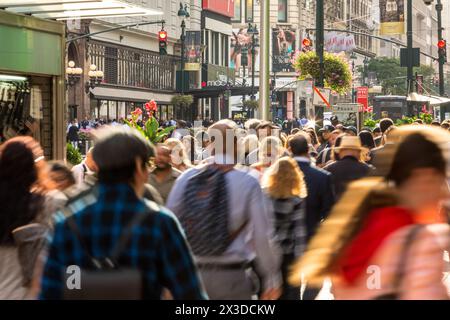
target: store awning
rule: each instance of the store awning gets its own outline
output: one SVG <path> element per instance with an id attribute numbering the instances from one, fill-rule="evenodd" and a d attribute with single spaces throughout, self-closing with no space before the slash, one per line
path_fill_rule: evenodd
<path id="1" fill-rule="evenodd" d="M 426 96 L 413 92 L 408 95 L 407 100 L 407 101 L 412 102 L 425 103 L 429 103 L 431 106 L 444 104 L 446 103 L 450 103 L 450 99 L 444 97 L 434 96 Z"/>
<path id="2" fill-rule="evenodd" d="M 93 89 L 91 89 L 91 94 L 95 99 L 102 100 L 120 101 L 133 102 L 147 102 L 151 100 L 155 100 L 158 104 L 170 104 L 172 98 L 175 94 L 163 93 L 159 93 L 140 90 L 131 90 L 115 88 L 103 87 L 96 87 Z"/>
<path id="3" fill-rule="evenodd" d="M 162 11 L 142 7 L 120 0 L 0 0 L 0 9 L 16 13 L 31 15 L 39 18 L 55 20 L 88 19 L 102 18 L 119 17 L 144 16 L 151 15 L 163 15 Z"/>
<path id="4" fill-rule="evenodd" d="M 224 93 L 226 89 L 222 86 L 212 86 L 210 87 L 206 87 L 202 89 L 195 89 L 187 91 L 186 94 L 191 94 L 197 98 L 211 98 L 218 97 Z M 239 96 L 246 95 L 248 96 L 252 94 L 252 87 L 231 87 L 230 92 L 230 96 Z M 259 86 L 255 86 L 253 89 L 253 94 L 257 94 L 259 90 Z"/>

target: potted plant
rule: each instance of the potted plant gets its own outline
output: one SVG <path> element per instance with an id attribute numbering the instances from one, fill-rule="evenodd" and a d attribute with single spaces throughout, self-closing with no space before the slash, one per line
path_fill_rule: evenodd
<path id="1" fill-rule="evenodd" d="M 171 99 L 171 103 L 176 107 L 183 107 L 185 108 L 190 106 L 193 102 L 193 96 L 191 95 L 176 95 Z"/>
<path id="2" fill-rule="evenodd" d="M 145 103 L 144 107 L 147 113 L 148 118 L 142 127 L 138 125 L 138 119 L 142 116 L 143 112 L 141 108 L 136 108 L 131 114 L 131 120 L 124 120 L 128 126 L 135 129 L 141 133 L 146 139 L 155 144 L 160 142 L 173 131 L 175 127 L 173 126 L 162 128 L 159 127 L 159 123 L 154 115 L 157 109 L 157 104 L 153 99 L 152 101 Z"/>
<path id="3" fill-rule="evenodd" d="M 72 145 L 73 144 L 68 143 L 67 146 L 67 151 L 66 155 L 68 163 L 72 166 L 73 166 L 77 165 L 83 161 L 81 152 Z"/>
<path id="4" fill-rule="evenodd" d="M 245 110 L 254 110 L 258 108 L 259 106 L 259 101 L 257 100 L 246 100 L 243 102 L 243 106 Z"/>

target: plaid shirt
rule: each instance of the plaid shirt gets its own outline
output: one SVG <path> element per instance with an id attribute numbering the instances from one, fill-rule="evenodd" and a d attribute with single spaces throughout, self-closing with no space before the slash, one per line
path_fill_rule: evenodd
<path id="1" fill-rule="evenodd" d="M 271 199 L 272 201 L 274 216 L 274 222 L 276 233 L 276 240 L 281 248 L 284 255 L 290 255 L 292 254 L 297 257 L 301 256 L 306 248 L 307 238 L 305 215 L 305 200 L 299 197 L 294 197 L 286 199 Z"/>
<path id="2" fill-rule="evenodd" d="M 136 267 L 142 271 L 144 279 L 144 298 L 159 299 L 163 287 L 168 288 L 174 299 L 203 299 L 207 298 L 204 292 L 189 248 L 178 221 L 169 210 L 159 208 L 161 212 L 150 214 L 141 224 L 134 227 L 128 246 L 122 253 L 118 261 L 118 265 Z M 96 187 L 96 194 L 89 201 L 89 195 L 80 198 L 72 203 L 72 210 L 77 206 L 82 207 L 87 204 L 84 208 L 74 214 L 75 220 L 82 236 L 92 256 L 98 258 L 110 256 L 111 252 L 125 229 L 136 214 L 143 214 L 149 211 L 154 204 L 138 199 L 131 187 L 125 184 L 113 185 L 105 185 L 101 184 Z M 67 266 L 76 265 L 82 268 L 88 268 L 90 264 L 89 260 L 76 236 L 69 228 L 67 222 L 63 219 L 56 224 L 53 238 L 49 250 L 49 255 L 44 269 L 40 299 L 59 299 L 63 298 L 64 274 Z M 96 200 L 93 204 L 89 204 L 92 199 Z M 56 218 L 63 218 L 60 214 Z"/>

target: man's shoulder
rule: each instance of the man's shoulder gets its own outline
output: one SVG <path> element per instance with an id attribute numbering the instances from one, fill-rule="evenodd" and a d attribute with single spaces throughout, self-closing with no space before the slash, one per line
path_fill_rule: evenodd
<path id="1" fill-rule="evenodd" d="M 172 177 L 177 178 L 182 175 L 183 172 L 177 169 L 172 167 Z"/>
<path id="2" fill-rule="evenodd" d="M 309 175 L 320 178 L 326 178 L 331 175 L 330 174 L 329 172 L 325 170 L 314 166 L 310 164 L 305 164 L 307 163 L 302 164 L 301 162 L 298 162 L 300 167 L 302 171 L 305 175 Z"/>
<path id="3" fill-rule="evenodd" d="M 170 222 L 178 224 L 178 220 L 172 211 L 171 211 L 167 208 L 158 204 L 153 201 L 147 199 L 143 199 L 144 207 L 145 205 L 145 210 L 149 213 L 149 217 L 154 221 L 156 220 Z"/>
<path id="4" fill-rule="evenodd" d="M 95 204 L 97 201 L 97 186 L 91 186 L 87 184 L 82 184 L 84 185 L 71 187 L 70 189 L 66 190 L 65 194 L 68 198 L 65 206 L 58 210 L 53 216 L 53 222 L 55 225 L 66 220 L 70 216 L 77 214 L 81 212 L 89 206 Z"/>

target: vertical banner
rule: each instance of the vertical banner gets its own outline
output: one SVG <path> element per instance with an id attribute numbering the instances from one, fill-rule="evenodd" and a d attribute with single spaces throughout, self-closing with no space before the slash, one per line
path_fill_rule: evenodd
<path id="1" fill-rule="evenodd" d="M 424 90 L 423 92 L 423 85 L 424 77 L 421 75 L 417 75 L 416 78 L 416 90 L 418 94 L 423 94 Z"/>
<path id="2" fill-rule="evenodd" d="M 272 30 L 272 41 L 273 45 L 272 56 L 272 70 L 275 72 L 293 72 L 292 60 L 294 56 L 295 52 L 295 47 L 296 31 L 290 27 L 279 26 Z"/>
<path id="3" fill-rule="evenodd" d="M 361 111 L 367 111 L 369 106 L 368 105 L 368 87 L 358 87 L 357 90 L 357 103 L 361 104 L 363 107 Z"/>
<path id="4" fill-rule="evenodd" d="M 197 71 L 201 70 L 201 31 L 186 31 L 185 46 L 185 71 Z"/>
<path id="5" fill-rule="evenodd" d="M 236 75 L 240 75 L 242 71 L 242 53 L 247 53 L 247 57 L 246 76 L 250 75 L 252 71 L 252 54 L 251 50 L 253 38 L 253 36 L 247 32 L 247 28 L 242 28 L 240 29 L 233 29 L 233 35 L 230 39 L 230 68 L 235 68 Z M 259 71 L 259 47 L 255 47 L 255 55 L 254 59 L 255 65 L 255 72 Z M 259 43 L 258 35 L 255 35 L 254 37 L 255 45 Z"/>
<path id="6" fill-rule="evenodd" d="M 405 0 L 379 0 L 380 12 L 380 35 L 393 35 L 404 34 L 405 32 L 404 21 L 405 23 L 405 11 L 404 4 Z"/>
<path id="7" fill-rule="evenodd" d="M 289 120 L 293 119 L 293 108 L 294 92 L 290 91 L 288 91 L 287 94 L 287 119 Z"/>

